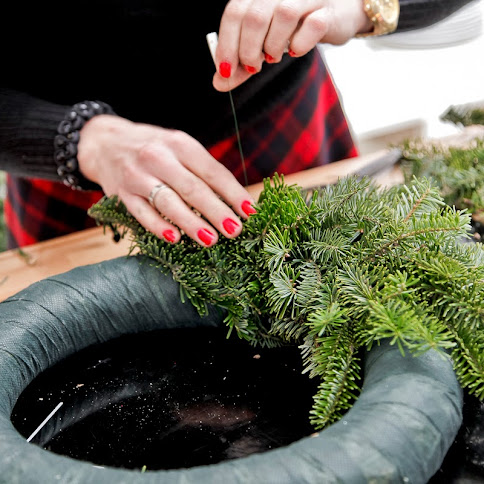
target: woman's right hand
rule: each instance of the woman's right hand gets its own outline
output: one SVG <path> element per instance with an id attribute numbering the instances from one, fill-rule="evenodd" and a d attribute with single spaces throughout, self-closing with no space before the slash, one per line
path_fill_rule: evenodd
<path id="1" fill-rule="evenodd" d="M 234 89 L 254 75 L 260 72 L 264 61 L 271 63 L 280 62 L 286 49 L 291 56 L 298 57 L 305 55 L 320 43 L 340 45 L 345 43 L 357 34 L 371 30 L 372 24 L 365 12 L 363 0 L 229 0 L 222 15 L 218 36 L 218 44 L 215 57 L 217 69 L 213 79 L 213 84 L 216 90 L 224 92 Z"/>
<path id="2" fill-rule="evenodd" d="M 219 232 L 228 238 L 236 237 L 242 230 L 242 221 L 255 212 L 253 208 L 254 200 L 228 169 L 211 156 L 199 142 L 184 132 L 145 124 L 134 123 L 118 116 L 98 115 L 86 123 L 82 129 L 78 149 L 79 168 L 85 177 L 101 186 L 107 196 L 117 195 L 131 213 L 145 229 L 172 243 L 179 242 L 182 231 L 203 246 L 211 246 L 217 243 Z M 168 186 L 157 191 L 152 206 L 148 200 L 153 188 L 161 184 Z"/>

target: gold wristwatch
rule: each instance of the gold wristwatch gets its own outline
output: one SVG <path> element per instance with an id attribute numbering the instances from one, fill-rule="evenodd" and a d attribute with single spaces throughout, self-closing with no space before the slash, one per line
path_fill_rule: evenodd
<path id="1" fill-rule="evenodd" d="M 373 30 L 367 33 L 357 34 L 357 37 L 377 36 L 387 34 L 395 31 L 397 27 L 400 11 L 399 0 L 363 0 L 363 4 L 364 10 L 374 26 Z"/>

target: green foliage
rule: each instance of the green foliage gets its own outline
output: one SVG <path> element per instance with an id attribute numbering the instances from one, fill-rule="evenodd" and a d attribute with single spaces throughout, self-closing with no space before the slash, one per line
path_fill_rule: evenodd
<path id="1" fill-rule="evenodd" d="M 331 186 L 309 194 L 296 186 L 287 186 L 282 177 L 266 180 L 254 214 L 245 222 L 242 234 L 234 239 L 222 239 L 212 248 L 203 248 L 185 236 L 179 244 L 171 245 L 146 232 L 117 200 L 104 198 L 88 212 L 100 223 L 121 231 L 129 228 L 133 245 L 150 257 L 161 270 L 171 273 L 180 284 L 181 297 L 189 301 L 204 315 L 209 303 L 224 309 L 229 330 L 255 345 L 297 344 L 300 348 L 306 374 L 320 382 L 310 417 L 315 428 L 322 428 L 341 417 L 358 396 L 360 389 L 360 368 L 363 351 L 387 337 L 405 353 L 420 354 L 433 347 L 446 359 L 451 353 L 459 381 L 473 393 L 484 398 L 484 345 L 483 320 L 484 248 L 481 244 L 463 244 L 470 231 L 470 215 L 445 204 L 438 188 L 425 178 L 414 179 L 406 186 L 380 189 L 366 179 L 346 178 Z"/>
<path id="2" fill-rule="evenodd" d="M 434 185 L 438 187 L 445 203 L 461 209 L 468 208 L 473 215 L 474 219 L 482 222 L 482 214 L 484 210 L 484 140 L 476 138 L 470 147 L 461 148 L 457 147 L 444 148 L 441 144 L 416 141 L 407 141 L 402 146 L 402 160 L 401 164 L 405 177 L 406 183 L 410 182 L 414 176 L 418 178 L 425 177 L 431 179 Z"/>
<path id="3" fill-rule="evenodd" d="M 484 108 L 480 107 L 467 107 L 451 106 L 445 113 L 440 116 L 441 121 L 452 123 L 459 126 L 484 125 Z"/>

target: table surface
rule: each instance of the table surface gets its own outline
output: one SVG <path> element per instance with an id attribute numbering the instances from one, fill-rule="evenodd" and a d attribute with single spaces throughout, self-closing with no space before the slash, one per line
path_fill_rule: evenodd
<path id="1" fill-rule="evenodd" d="M 0 302 L 30 285 L 47 277 L 65 272 L 77 267 L 128 255 L 130 246 L 130 242 L 128 237 L 116 243 L 113 239 L 110 230 L 104 231 L 103 227 L 96 227 L 28 246 L 20 250 L 14 249 L 0 253 Z M 297 184 L 304 188 L 312 188 L 334 183 L 340 178 L 351 173 L 371 173 L 375 170 L 374 176 L 382 186 L 402 182 L 401 173 L 396 165 L 391 162 L 387 163 L 386 158 L 390 150 L 382 150 L 371 154 L 338 162 L 286 176 L 285 181 L 289 184 Z M 256 184 L 247 188 L 256 200 L 264 184 Z"/>

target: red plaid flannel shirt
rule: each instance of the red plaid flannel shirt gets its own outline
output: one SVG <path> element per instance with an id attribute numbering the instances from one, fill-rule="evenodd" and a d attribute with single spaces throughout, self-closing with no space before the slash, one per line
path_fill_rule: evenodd
<path id="1" fill-rule="evenodd" d="M 240 131 L 249 185 L 277 173 L 288 174 L 358 155 L 333 82 L 320 56 L 316 55 L 308 75 L 303 84 L 288 104 L 279 104 L 254 124 Z M 103 196 L 101 191 L 81 192 L 73 190 L 60 183 L 45 180 L 21 178 L 8 175 L 7 180 L 7 197 L 5 203 L 5 217 L 8 233 L 8 248 L 24 246 L 95 226 L 94 220 L 87 215 L 87 210 Z M 216 144 L 208 149 L 214 157 L 230 169 L 240 182 L 245 183 L 237 140 L 235 135 Z"/>

